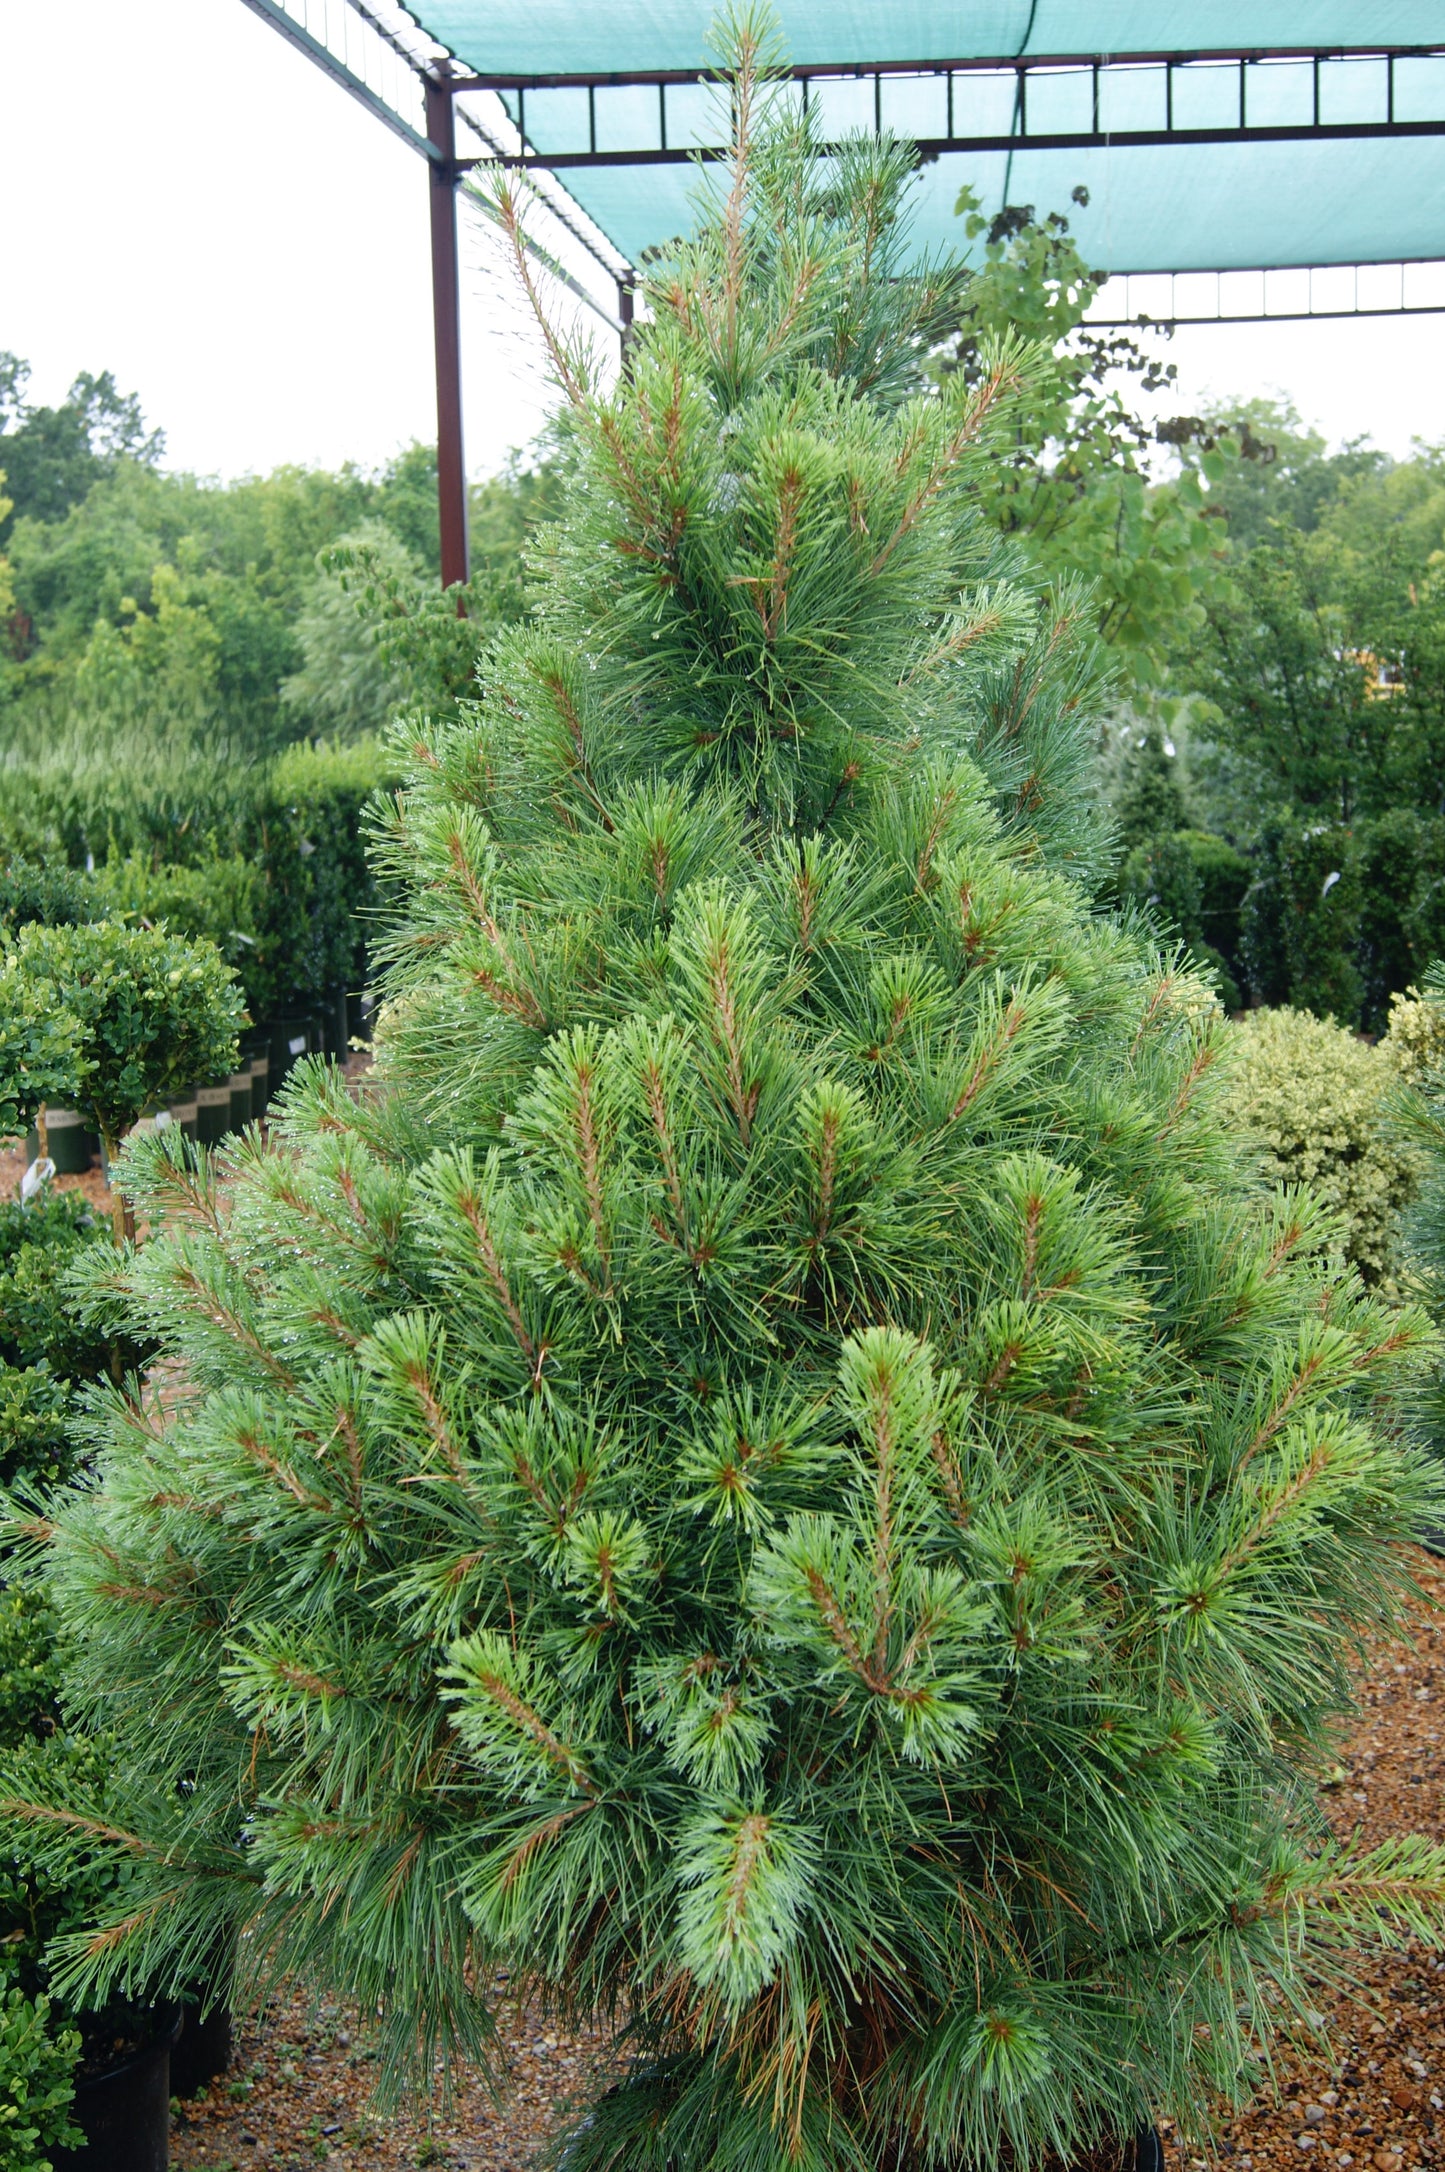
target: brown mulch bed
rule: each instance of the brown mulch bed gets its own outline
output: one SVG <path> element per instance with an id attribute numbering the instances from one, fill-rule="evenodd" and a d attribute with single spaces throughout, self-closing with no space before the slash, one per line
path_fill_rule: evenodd
<path id="1" fill-rule="evenodd" d="M 1445 2166 L 1445 1957 L 1417 1948 L 1395 1955 L 1359 1955 L 1357 1990 L 1324 2002 L 1323 2010 L 1333 2054 L 1283 2061 L 1279 2104 L 1264 2100 L 1227 2130 L 1220 2151 L 1244 2172 L 1280 2172 L 1280 2167 L 1316 2164 L 1368 2172 L 1411 2172 Z M 1372 1845 L 1405 1833 L 1445 1838 L 1445 1760 L 1440 1733 L 1445 1714 L 1445 1612 L 1422 1610 L 1411 1639 L 1376 1651 L 1362 1693 L 1363 1715 L 1342 1750 L 1340 1768 L 1324 1799 L 1335 1833 Z M 1445 1563 L 1422 1554 L 1415 1572 L 1437 1609 L 1445 1609 Z"/>
<path id="2" fill-rule="evenodd" d="M 97 1164 L 86 1174 L 61 1175 L 51 1179 L 51 1190 L 78 1190 L 83 1191 L 99 1218 L 108 1219 L 111 1213 L 111 1194 Z M 0 1198 L 13 1200 L 17 1195 L 29 1158 L 22 1146 L 0 1147 Z"/>
<path id="3" fill-rule="evenodd" d="M 298 2001 L 257 2030 L 244 2032 L 229 2073 L 172 2115 L 171 2172 L 250 2172 L 254 2166 L 285 2172 L 320 2166 L 334 2172 L 394 2172 L 403 2167 L 437 2166 L 451 2172 L 521 2172 L 575 2102 L 587 2094 L 590 2076 L 608 2055 L 604 2038 L 563 2034 L 504 2001 L 496 2013 L 507 2056 L 509 2086 L 501 2104 L 478 2077 L 461 2076 L 448 2101 L 439 2086 L 431 2103 L 386 2116 L 368 2108 L 375 2070 L 338 2007 L 309 2007 Z"/>

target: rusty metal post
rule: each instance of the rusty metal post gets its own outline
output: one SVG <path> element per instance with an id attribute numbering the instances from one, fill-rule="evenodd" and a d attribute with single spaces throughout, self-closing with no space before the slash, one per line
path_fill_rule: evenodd
<path id="1" fill-rule="evenodd" d="M 443 72 L 425 79 L 427 135 L 438 154 L 429 163 L 431 261 L 438 429 L 437 449 L 441 576 L 443 588 L 467 580 L 469 571 L 468 521 L 462 416 L 459 286 L 456 191 L 455 128 L 451 87 Z"/>

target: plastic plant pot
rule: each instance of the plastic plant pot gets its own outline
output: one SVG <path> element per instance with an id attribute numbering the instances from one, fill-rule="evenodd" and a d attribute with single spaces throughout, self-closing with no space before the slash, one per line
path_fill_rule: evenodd
<path id="1" fill-rule="evenodd" d="M 274 1021 L 272 1028 L 269 1085 L 272 1096 L 277 1091 L 296 1062 L 307 1053 L 311 1046 L 309 1020 L 304 1016 L 295 1015 Z"/>
<path id="2" fill-rule="evenodd" d="M 194 1141 L 198 1135 L 198 1108 L 196 1098 L 192 1096 L 170 1104 L 171 1121 L 190 1139 Z"/>
<path id="3" fill-rule="evenodd" d="M 241 1131 L 250 1121 L 252 1113 L 252 1087 L 250 1067 L 247 1063 L 229 1077 L 230 1101 L 229 1120 L 231 1130 Z"/>
<path id="4" fill-rule="evenodd" d="M 190 2099 L 230 2065 L 234 2049 L 233 2025 L 230 2010 L 223 2002 L 216 2004 L 203 2018 L 199 2005 L 188 2001 L 182 2007 L 180 2035 L 171 2052 L 170 2067 L 170 2089 L 173 2097 Z"/>
<path id="5" fill-rule="evenodd" d="M 98 1135 L 86 1128 L 83 1117 L 76 1111 L 49 1108 L 46 1112 L 48 1154 L 58 1174 L 84 1174 L 90 1170 L 99 1151 Z M 38 1132 L 33 1129 L 28 1140 L 29 1158 L 35 1159 L 39 1149 Z"/>
<path id="6" fill-rule="evenodd" d="M 199 1088 L 197 1092 L 197 1136 L 201 1144 L 209 1146 L 217 1143 L 226 1136 L 230 1128 L 231 1090 L 229 1080 Z"/>
<path id="7" fill-rule="evenodd" d="M 182 2021 L 177 2009 L 168 2007 L 155 2015 L 155 2033 L 137 2048 L 96 2072 L 82 2072 L 77 2081 L 72 2118 L 87 2138 L 85 2148 L 55 2151 L 51 2159 L 56 2172 L 167 2172 L 170 2122 L 170 2055 Z"/>
<path id="8" fill-rule="evenodd" d="M 248 1067 L 251 1091 L 251 1116 L 254 1120 L 263 1116 L 269 1099 L 269 1076 L 270 1064 L 269 1053 L 264 1050 L 251 1057 Z"/>

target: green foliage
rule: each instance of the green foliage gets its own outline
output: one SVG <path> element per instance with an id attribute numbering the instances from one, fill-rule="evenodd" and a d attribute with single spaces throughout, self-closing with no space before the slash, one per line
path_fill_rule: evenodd
<path id="1" fill-rule="evenodd" d="M 1146 909 L 1165 930 L 1183 939 L 1195 959 L 1214 975 L 1224 1007 L 1232 1012 L 1240 1007 L 1239 970 L 1239 902 L 1250 879 L 1250 864 L 1208 833 L 1182 830 L 1153 835 L 1127 853 L 1115 881 L 1120 898 Z"/>
<path id="2" fill-rule="evenodd" d="M 14 951 L 0 952 L 0 1139 L 25 1134 L 46 1102 L 67 1102 L 78 1083 L 81 1034 L 73 1013 L 56 1005 L 53 990 L 35 979 Z"/>
<path id="3" fill-rule="evenodd" d="M 1361 902 L 1357 846 L 1349 829 L 1323 824 L 1304 828 L 1279 817 L 1265 824 L 1254 853 L 1255 875 L 1241 905 L 1241 959 L 1254 1000 L 1271 1006 L 1286 1004 L 1352 1025 L 1358 1014 L 1362 982 L 1354 958 L 1359 936 Z"/>
<path id="4" fill-rule="evenodd" d="M 1180 832 L 1165 832 L 1134 846 L 1126 857 L 1118 875 L 1120 896 L 1152 909 L 1166 929 L 1192 943 L 1199 940 L 1200 888 L 1192 855 Z"/>
<path id="5" fill-rule="evenodd" d="M 0 550 L 0 623 L 10 624 L 15 606 L 14 589 L 8 557 Z M 4 525 L 13 509 L 13 501 L 4 494 L 4 471 L 0 468 L 0 526 Z"/>
<path id="6" fill-rule="evenodd" d="M 1445 1071 L 1445 997 L 1438 968 L 1421 988 L 1413 988 L 1392 998 L 1384 1044 L 1406 1084 L 1413 1087 L 1429 1083 L 1436 1074 Z"/>
<path id="7" fill-rule="evenodd" d="M 1412 461 L 1391 465 L 1356 448 L 1311 470 L 1312 520 L 1300 527 L 1283 515 L 1243 526 L 1251 547 L 1231 550 L 1228 583 L 1208 600 L 1205 625 L 1194 642 L 1176 644 L 1177 670 L 1191 691 L 1206 698 L 1210 733 L 1256 766 L 1277 799 L 1324 818 L 1350 820 L 1400 807 L 1438 814 L 1445 786 L 1445 473 L 1440 452 L 1421 447 Z"/>
<path id="8" fill-rule="evenodd" d="M 0 861 L 0 934 L 7 934 L 35 920 L 47 925 L 72 924 L 97 916 L 86 883 L 70 868 L 26 860 L 22 855 Z"/>
<path id="9" fill-rule="evenodd" d="M 1305 426 L 1290 401 L 1258 395 L 1248 400 L 1217 401 L 1206 405 L 1195 422 L 1195 438 L 1237 443 L 1240 454 L 1214 477 L 1210 502 L 1225 519 L 1230 547 L 1241 554 L 1267 539 L 1277 529 L 1312 534 L 1333 511 L 1344 489 L 1358 477 L 1378 478 L 1389 466 L 1386 456 L 1360 438 L 1330 454 L 1322 434 Z"/>
<path id="10" fill-rule="evenodd" d="M 93 903 L 90 917 L 121 920 L 131 925 L 151 926 L 162 922 L 171 934 L 212 943 L 245 986 L 250 953 L 257 948 L 267 868 L 239 854 L 207 858 L 194 865 L 177 864 L 156 866 L 136 852 L 101 866 L 89 888 Z"/>
<path id="11" fill-rule="evenodd" d="M 1238 461 L 1232 434 L 1211 435 L 1201 455 L 1191 450 L 1194 426 L 1152 425 L 1130 407 L 1125 390 L 1132 378 L 1145 393 L 1170 386 L 1177 372 L 1126 335 L 1091 332 L 1084 324 L 1086 310 L 1106 275 L 1086 265 L 1058 209 L 1038 219 L 1032 207 L 1009 206 L 990 221 L 966 187 L 956 206 L 979 261 L 962 297 L 961 324 L 941 366 L 976 375 L 980 352 L 1002 335 L 1021 333 L 1042 345 L 1041 365 L 1016 413 L 1014 446 L 980 482 L 980 503 L 1003 534 L 1021 538 L 1048 572 L 1089 582 L 1089 610 L 1128 684 L 1147 695 L 1159 692 L 1184 628 L 1203 624 L 1203 603 L 1222 590 L 1221 537 L 1210 486 Z M 1179 446 L 1181 466 L 1173 480 L 1152 479 L 1147 456 L 1156 434 Z"/>
<path id="12" fill-rule="evenodd" d="M 32 2000 L 16 1987 L 0 1994 L 0 2172 L 51 2172 L 51 2150 L 82 2148 L 85 2139 L 70 2117 L 74 2072 L 82 2040 L 74 2029 L 50 2029 L 50 2003 L 44 1996 Z"/>
<path id="13" fill-rule="evenodd" d="M 380 522 L 367 523 L 322 554 L 318 579 L 295 625 L 302 658 L 300 668 L 280 687 L 283 705 L 308 717 L 312 728 L 338 740 L 382 732 L 403 704 L 406 678 L 381 640 L 385 621 L 381 595 L 414 601 L 436 588 L 436 580 L 426 580 L 417 561 Z M 360 594 L 353 585 L 352 568 L 365 565 L 369 581 Z"/>
<path id="14" fill-rule="evenodd" d="M 1390 1052 L 1362 1041 L 1333 1022 L 1293 1009 L 1248 1012 L 1237 1024 L 1238 1054 L 1231 1071 L 1230 1113 L 1239 1132 L 1258 1152 L 1270 1181 L 1292 1186 L 1308 1185 L 1342 1221 L 1344 1255 L 1371 1285 L 1392 1279 L 1398 1269 L 1398 1217 L 1416 1195 L 1422 1173 L 1419 1155 L 1392 1134 L 1386 1112 L 1398 1073 Z"/>
<path id="15" fill-rule="evenodd" d="M 1360 922 L 1356 958 L 1362 981 L 1361 1026 L 1378 1034 L 1390 1023 L 1392 999 L 1425 977 L 1432 961 L 1445 951 L 1445 819 L 1424 817 L 1405 807 L 1355 825 L 1361 888 Z"/>
<path id="16" fill-rule="evenodd" d="M 361 736 L 389 719 L 388 692 L 406 706 L 415 693 L 404 675 L 378 665 L 378 624 L 342 594 L 325 556 L 345 538 L 367 538 L 431 617 L 438 570 L 435 456 L 415 445 L 373 476 L 349 466 L 337 474 L 288 469 L 227 484 L 162 472 L 132 456 L 104 459 L 81 491 L 66 486 L 46 511 L 30 505 L 14 526 L 14 601 L 0 609 L 0 734 L 12 752 L 32 761 L 71 736 L 119 762 L 132 738 L 187 751 L 225 749 L 236 760 L 254 760 L 297 738 Z M 545 482 L 517 465 L 476 492 L 479 542 L 468 598 L 474 638 L 522 612 L 521 542 L 546 499 Z"/>
<path id="17" fill-rule="evenodd" d="M 1120 846 L 1126 850 L 1185 829 L 1188 818 L 1185 797 L 1181 788 L 1173 744 L 1158 725 L 1149 725 L 1132 738 L 1125 758 L 1124 777 L 1113 805 Z"/>
<path id="18" fill-rule="evenodd" d="M 246 772 L 206 759 L 155 760 L 142 741 L 121 773 L 62 747 L 46 762 L 10 772 L 12 842 L 83 866 L 88 857 L 99 862 L 92 880 L 75 877 L 79 918 L 107 913 L 140 922 L 165 921 L 173 932 L 211 939 L 239 975 L 248 1006 L 258 1019 L 311 1008 L 336 988 L 363 985 L 366 943 L 378 898 L 361 842 L 363 810 L 371 796 L 400 775 L 394 759 L 371 741 L 340 747 L 299 745 Z"/>
<path id="19" fill-rule="evenodd" d="M 46 1367 L 63 1381 L 83 1382 L 139 1362 L 139 1348 L 80 1319 L 67 1288 L 68 1275 L 92 1245 L 106 1242 L 106 1233 L 81 1193 L 69 1191 L 43 1194 L 26 1206 L 16 1201 L 0 1201 L 0 1360 L 17 1367 Z"/>
<path id="20" fill-rule="evenodd" d="M 1335 557 L 1325 540 L 1279 531 L 1236 566 L 1229 596 L 1210 603 L 1207 630 L 1194 659 L 1193 682 L 1216 710 L 1218 735 L 1255 762 L 1272 781 L 1280 798 L 1326 818 L 1345 821 L 1367 806 L 1376 781 L 1383 777 L 1396 714 L 1389 700 L 1375 699 L 1370 664 L 1356 645 L 1353 616 L 1332 597 Z"/>
<path id="21" fill-rule="evenodd" d="M 78 1026 L 74 1063 L 74 1104 L 91 1119 L 112 1157 L 121 1138 L 146 1108 L 235 1067 L 238 1030 L 245 1016 L 234 976 L 211 945 L 110 921 L 92 925 L 48 928 L 34 922 L 20 931 L 9 960 L 20 983 L 57 1018 L 73 1018 Z"/>
<path id="22" fill-rule="evenodd" d="M 59 1725 L 58 1697 L 61 1681 L 61 1667 L 56 1645 L 56 1617 L 45 1596 L 22 1584 L 0 1591 L 0 1746 L 8 1750 L 27 1740 L 41 1740 Z M 6 1471 L 7 1485 L 15 1473 Z"/>
<path id="23" fill-rule="evenodd" d="M 1393 1005 L 1384 1048 L 1399 1070 L 1404 1086 L 1390 1112 L 1399 1132 L 1420 1156 L 1423 1174 L 1416 1200 L 1405 1216 L 1403 1235 L 1405 1259 L 1413 1288 L 1422 1295 L 1439 1329 L 1445 1332 L 1445 975 L 1438 966 L 1423 985 Z M 1445 1456 L 1445 1340 L 1443 1336 L 1429 1387 L 1426 1409 L 1435 1451 Z"/>
<path id="24" fill-rule="evenodd" d="M 1200 940 L 1225 961 L 1232 976 L 1240 976 L 1239 957 L 1242 927 L 1241 908 L 1253 874 L 1251 861 L 1222 838 L 1206 830 L 1186 829 L 1178 834 L 1189 853 L 1198 890 L 1198 921 Z"/>
<path id="25" fill-rule="evenodd" d="M 1310 1785 L 1349 1699 L 1356 1639 L 1404 1599 L 1401 1540 L 1434 1510 L 1430 1467 L 1378 1413 L 1426 1331 L 1321 1258 L 1318 1210 L 1247 1182 L 1214 1100 L 1223 1025 L 1200 981 L 1091 903 L 1097 832 L 1080 776 L 1102 689 L 1083 614 L 1043 599 L 978 511 L 1035 365 L 1009 344 L 933 395 L 918 378 L 922 337 L 957 280 L 904 271 L 911 153 L 865 139 L 820 170 L 812 130 L 745 65 L 732 93 L 741 146 L 704 176 L 698 232 L 652 266 L 628 373 L 614 385 L 553 333 L 567 494 L 539 543 L 540 613 L 492 644 L 477 703 L 412 734 L 409 781 L 377 830 L 396 905 L 379 1090 L 360 1103 L 321 1065 L 295 1076 L 275 1143 L 248 1138 L 218 1170 L 165 1133 L 133 1143 L 124 1174 L 156 1235 L 119 1269 L 124 1303 L 183 1370 L 186 1394 L 96 1392 L 97 1482 L 56 1505 L 48 1584 L 71 1644 L 68 1706 L 115 1743 L 100 1797 L 56 1770 L 10 1780 L 53 1876 L 95 1845 L 73 1822 L 103 1798 L 126 1885 L 50 1951 L 68 1995 L 181 1980 L 233 1937 L 252 1971 L 337 1986 L 379 2017 L 390 2065 L 490 2039 L 482 1991 L 498 1970 L 560 2012 L 622 2023 L 633 2059 L 568 2142 L 577 2168 L 1042 2168 L 1167 2111 L 1193 2132 L 1256 2086 L 1255 2052 L 1315 1991 L 1333 1941 L 1441 1931 L 1445 1854 L 1425 1844 L 1380 1855 L 1326 1842 Z M 501 175 L 491 210 L 515 244 L 525 204 Z"/>
<path id="26" fill-rule="evenodd" d="M 66 1382 L 53 1376 L 46 1361 L 25 1368 L 0 1363 L 0 1482 L 8 1486 L 18 1479 L 47 1486 L 72 1476 L 75 1465 L 73 1443 L 74 1399 Z"/>
<path id="27" fill-rule="evenodd" d="M 124 460 L 152 467 L 165 450 L 163 434 L 146 430 L 137 396 L 120 394 L 111 373 L 81 373 L 58 408 L 36 408 L 25 398 L 30 366 L 13 354 L 0 352 L 0 464 L 5 470 L 12 502 L 0 515 L 0 542 L 4 541 L 12 519 L 54 520 L 60 518 Z"/>

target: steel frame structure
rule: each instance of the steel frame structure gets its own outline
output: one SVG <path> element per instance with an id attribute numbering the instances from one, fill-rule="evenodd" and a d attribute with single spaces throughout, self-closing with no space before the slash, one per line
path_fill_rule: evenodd
<path id="1" fill-rule="evenodd" d="M 987 152 L 1335 139 L 1445 134 L 1445 116 L 1419 118 L 1397 111 L 1397 71 L 1404 63 L 1445 61 L 1445 47 L 1358 46 L 1347 49 L 1317 48 L 1191 55 L 1164 53 L 1094 54 L 841 67 L 817 64 L 792 69 L 805 106 L 829 85 L 860 85 L 880 132 L 889 83 L 934 84 L 943 91 L 944 127 L 938 134 L 913 138 L 923 158 L 959 151 Z M 628 75 L 458 76 L 458 90 L 489 91 L 515 102 L 515 122 L 522 144 L 517 163 L 558 171 L 587 166 L 669 164 L 718 155 L 721 145 L 698 141 L 686 125 L 668 130 L 668 92 L 692 93 L 708 79 L 695 73 L 663 71 Z M 533 149 L 525 111 L 528 92 L 534 100 L 567 92 L 586 93 L 588 142 L 573 150 Z M 658 90 L 657 141 L 598 144 L 597 92 L 649 88 Z M 1329 116 L 1338 71 L 1372 66 L 1378 71 L 1383 108 L 1374 118 Z M 1267 119 L 1271 73 L 1282 62 L 1309 69 L 1308 112 L 1290 120 Z M 1110 92 L 1145 87 L 1157 94 L 1158 126 L 1110 125 Z M 977 92 L 980 86 L 1005 94 L 990 101 L 1008 115 L 1007 125 L 992 130 L 958 123 L 959 90 Z M 1230 92 L 1233 116 L 1192 123 L 1186 114 L 1204 87 Z M 1041 110 L 1058 107 L 1062 90 L 1081 108 L 1080 125 L 1061 128 L 1039 120 Z"/>
<path id="2" fill-rule="evenodd" d="M 673 164 L 719 156 L 721 145 L 700 138 L 696 117 L 710 78 L 694 71 L 519 75 L 465 74 L 443 47 L 422 33 L 400 0 L 244 0 L 246 4 L 428 163 L 438 422 L 438 478 L 443 586 L 466 579 L 468 564 L 461 386 L 456 187 L 479 164 L 502 162 L 532 173 L 543 213 L 585 251 L 616 293 L 616 314 L 539 243 L 544 265 L 623 338 L 632 320 L 634 270 L 552 176 L 578 168 Z M 1445 45 L 1403 47 L 1363 43 L 1346 47 L 1296 47 L 1214 52 L 1081 53 L 867 64 L 809 64 L 789 70 L 804 103 L 848 92 L 880 130 L 887 124 L 891 85 L 929 85 L 944 125 L 936 135 L 914 137 L 923 159 L 953 153 L 1445 135 L 1445 120 L 1409 112 L 1412 64 L 1445 64 Z M 1310 268 L 1303 306 L 1269 308 L 1264 285 L 1257 309 L 1224 308 L 1224 280 L 1267 279 L 1271 273 L 1122 274 L 1123 316 L 1105 287 L 1092 327 L 1138 325 L 1142 316 L 1127 314 L 1133 279 L 1170 280 L 1170 309 L 1152 323 L 1281 321 L 1301 317 L 1429 313 L 1445 309 L 1445 282 L 1435 298 L 1407 299 L 1407 265 L 1398 265 L 1399 299 L 1360 303 L 1358 273 L 1387 267 L 1320 267 L 1356 274 L 1350 303 L 1316 307 Z M 644 140 L 599 140 L 599 95 L 640 89 L 657 91 L 656 128 Z M 559 93 L 585 98 L 583 139 L 570 148 L 540 148 L 534 139 L 547 99 Z M 1213 310 L 1174 307 L 1179 279 L 1216 281 Z M 1280 111 L 1281 63 L 1293 63 L 1297 107 L 1302 68 L 1308 70 L 1303 110 Z M 1340 111 L 1336 93 L 1345 85 L 1374 96 L 1373 111 Z M 1154 106 L 1149 125 L 1119 125 L 1130 95 L 1137 109 L 1142 93 Z M 471 139 L 459 156 L 459 128 Z M 993 127 L 978 125 L 990 106 Z"/>

